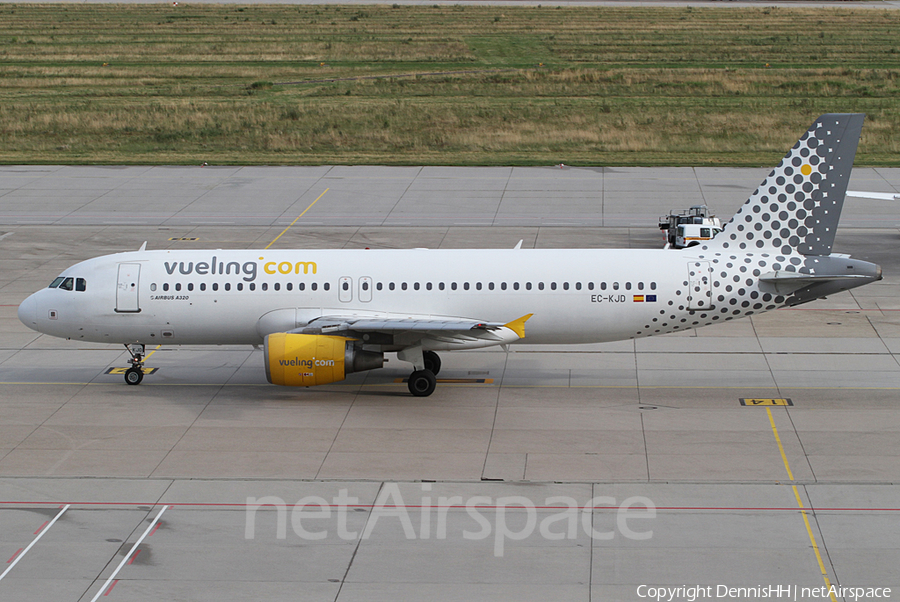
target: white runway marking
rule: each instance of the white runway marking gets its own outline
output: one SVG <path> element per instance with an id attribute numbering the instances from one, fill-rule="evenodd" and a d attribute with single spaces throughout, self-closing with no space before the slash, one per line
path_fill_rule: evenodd
<path id="1" fill-rule="evenodd" d="M 0 580 L 2 580 L 13 568 L 42 537 L 65 512 L 71 505 L 65 505 L 59 513 L 44 527 L 33 541 L 19 554 L 15 558 L 8 568 L 0 575 Z"/>
<path id="2" fill-rule="evenodd" d="M 119 572 L 132 556 L 137 548 L 147 536 L 151 532 L 158 522 L 168 506 L 164 506 L 138 540 L 137 540 L 128 553 L 122 560 L 91 601 L 95 602 L 104 594 Z"/>

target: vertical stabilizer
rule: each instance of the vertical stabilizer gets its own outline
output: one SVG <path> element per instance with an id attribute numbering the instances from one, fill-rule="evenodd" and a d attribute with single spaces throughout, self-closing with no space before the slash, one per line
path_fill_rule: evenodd
<path id="1" fill-rule="evenodd" d="M 830 254 L 860 136 L 864 118 L 864 114 L 827 114 L 818 118 L 746 202 L 709 246 L 747 250 L 775 250 L 785 255 L 794 252 L 809 256 Z"/>

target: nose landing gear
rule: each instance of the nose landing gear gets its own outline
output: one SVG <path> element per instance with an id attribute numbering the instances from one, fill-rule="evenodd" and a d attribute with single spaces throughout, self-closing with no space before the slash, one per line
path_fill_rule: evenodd
<path id="1" fill-rule="evenodd" d="M 143 367 L 143 360 L 146 347 L 142 344 L 126 344 L 126 349 L 132 357 L 130 361 L 132 365 L 124 374 L 124 380 L 129 385 L 136 385 L 140 384 L 144 376 Z"/>

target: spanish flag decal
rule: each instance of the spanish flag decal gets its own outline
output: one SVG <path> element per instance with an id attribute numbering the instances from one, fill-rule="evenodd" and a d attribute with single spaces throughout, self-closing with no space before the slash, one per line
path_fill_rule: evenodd
<path id="1" fill-rule="evenodd" d="M 633 295 L 633 302 L 657 302 L 657 295 Z"/>
<path id="2" fill-rule="evenodd" d="M 644 302 L 645 298 L 644 299 L 644 295 L 634 295 L 633 298 L 633 302 Z"/>

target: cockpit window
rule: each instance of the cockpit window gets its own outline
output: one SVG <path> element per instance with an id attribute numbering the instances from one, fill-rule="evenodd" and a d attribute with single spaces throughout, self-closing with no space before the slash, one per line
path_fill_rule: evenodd
<path id="1" fill-rule="evenodd" d="M 76 278 L 75 290 L 79 292 L 83 292 L 86 291 L 86 282 L 84 278 Z"/>
<path id="2" fill-rule="evenodd" d="M 49 288 L 56 288 L 66 279 L 63 277 L 58 277 L 53 280 L 49 286 Z"/>
<path id="3" fill-rule="evenodd" d="M 58 288 L 69 291 L 73 291 L 74 278 L 65 278 L 62 283 L 58 287 Z"/>

